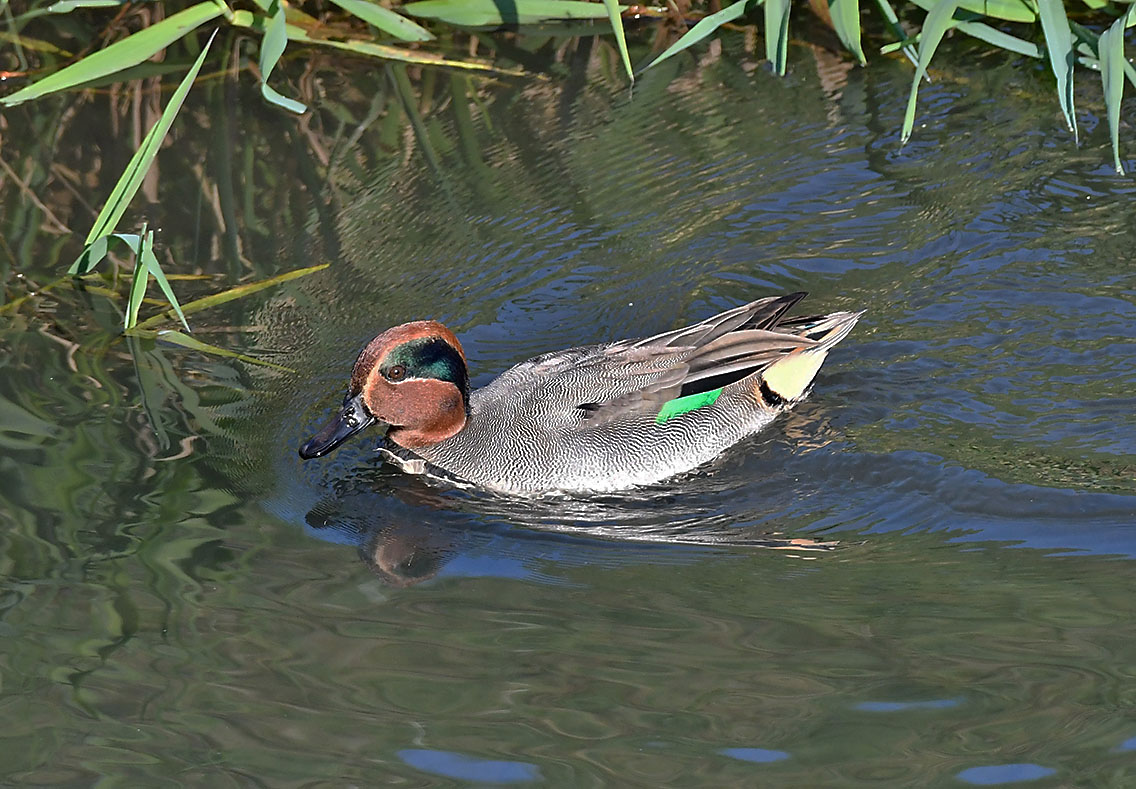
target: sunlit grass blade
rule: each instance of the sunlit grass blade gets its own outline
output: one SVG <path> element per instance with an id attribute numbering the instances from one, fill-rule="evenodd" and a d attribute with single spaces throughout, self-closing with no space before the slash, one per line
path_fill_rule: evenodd
<path id="1" fill-rule="evenodd" d="M 192 301 L 182 306 L 183 315 L 193 314 L 202 310 L 239 299 L 270 287 L 326 269 L 330 264 L 325 263 L 289 272 L 257 282 L 238 286 L 228 290 Z M 149 329 L 175 317 L 174 311 L 169 310 L 138 323 L 136 329 Z"/>
<path id="2" fill-rule="evenodd" d="M 142 259 L 145 263 L 150 274 L 152 274 L 173 310 L 186 330 L 190 330 L 181 307 L 153 251 L 152 237 L 154 232 L 150 231 L 150 245 L 143 245 Z"/>
<path id="3" fill-rule="evenodd" d="M 1091 67 L 1099 68 L 1099 59 L 1097 55 L 1099 35 L 1090 29 L 1083 27 L 1073 20 L 1069 20 L 1071 30 L 1078 40 L 1077 49 L 1087 55 L 1091 63 Z M 1125 75 L 1130 83 L 1136 89 L 1136 69 L 1125 59 L 1123 63 Z M 1135 23 L 1133 17 L 1134 11 L 1130 8 L 1125 27 L 1130 27 Z"/>
<path id="4" fill-rule="evenodd" d="M 1123 97 L 1124 79 L 1123 69 L 1124 61 L 1124 41 L 1125 17 L 1121 17 L 1100 35 L 1098 46 L 1100 70 L 1115 170 L 1119 174 L 1123 175 L 1124 171 L 1119 152 L 1119 128 L 1120 110 Z"/>
<path id="5" fill-rule="evenodd" d="M 861 28 L 859 0 L 829 0 L 829 10 L 835 31 L 843 44 L 862 66 L 867 64 L 861 43 Z"/>
<path id="6" fill-rule="evenodd" d="M 956 28 L 963 33 L 991 44 L 997 47 L 1026 56 L 1040 59 L 1046 56 L 1039 44 L 1018 38 L 981 22 L 956 22 Z"/>
<path id="7" fill-rule="evenodd" d="M 431 52 L 413 50 L 356 39 L 341 40 L 313 38 L 303 28 L 290 24 L 285 26 L 287 37 L 291 41 L 312 45 L 329 47 L 365 56 L 429 66 L 438 66 L 505 75 L 518 76 L 526 74 L 521 70 L 496 67 L 488 64 L 453 60 Z M 266 28 L 265 18 L 247 11 L 241 10 L 234 13 L 232 22 L 236 26 L 263 32 Z M 602 8 L 597 4 L 593 4 L 598 8 Z"/>
<path id="8" fill-rule="evenodd" d="M 92 8 L 101 8 L 121 6 L 125 4 L 125 0 L 59 0 L 46 8 L 48 13 L 59 14 L 69 13 L 77 9 Z"/>
<path id="9" fill-rule="evenodd" d="M 396 12 L 368 0 L 331 0 L 334 4 L 387 34 L 404 41 L 428 41 L 435 37 L 424 28 Z"/>
<path id="10" fill-rule="evenodd" d="M 917 97 L 920 81 L 927 73 L 927 68 L 938 46 L 947 30 L 952 26 L 954 12 L 959 6 L 959 0 L 938 0 L 926 16 L 921 32 L 918 61 L 912 83 L 901 132 L 901 144 L 906 143 L 910 137 L 913 129 Z"/>
<path id="11" fill-rule="evenodd" d="M 49 42 L 19 34 L 6 31 L 0 31 L 0 42 L 6 42 L 18 47 L 28 50 L 44 52 L 64 57 L 71 57 L 72 53 L 61 49 L 55 45 Z"/>
<path id="12" fill-rule="evenodd" d="M 251 364 L 289 373 L 295 373 L 293 369 L 285 366 L 259 359 L 227 349 L 206 343 L 176 330 L 164 330 L 156 331 L 148 330 L 139 326 L 129 331 L 129 336 L 141 339 L 148 339 L 166 343 L 220 357 L 236 359 Z"/>
<path id="13" fill-rule="evenodd" d="M 617 0 L 603 0 L 615 38 L 620 57 L 630 81 L 634 83 L 635 77 L 630 60 L 620 7 Z"/>
<path id="14" fill-rule="evenodd" d="M 710 36 L 722 25 L 736 20 L 745 14 L 747 5 L 752 0 L 738 0 L 725 8 L 700 20 L 649 64 L 641 69 L 639 74 L 651 67 L 656 65 Z"/>
<path id="15" fill-rule="evenodd" d="M 791 6 L 791 0 L 764 0 L 765 42 L 766 58 L 770 60 L 774 70 L 777 74 L 783 76 L 786 71 L 789 15 Z"/>
<path id="16" fill-rule="evenodd" d="M 978 16 L 1014 22 L 1031 23 L 1037 20 L 1037 15 L 1032 5 L 1024 0 L 960 0 L 959 8 Z M 934 7 L 936 0 L 911 0 L 914 4 L 928 11 Z"/>
<path id="17" fill-rule="evenodd" d="M 602 19 L 608 17 L 608 10 L 602 4 L 577 0 L 512 0 L 506 3 L 499 0 L 421 0 L 403 5 L 402 11 L 415 17 L 433 19 L 457 26 L 472 27 L 535 24 L 550 21 L 572 19 Z"/>
<path id="18" fill-rule="evenodd" d="M 109 236 L 101 236 L 92 242 L 86 245 L 80 255 L 68 270 L 68 275 L 75 276 L 80 276 L 91 271 L 105 258 L 108 250 Z"/>
<path id="19" fill-rule="evenodd" d="M 284 8 L 277 2 L 273 2 L 274 10 L 270 17 L 260 45 L 259 69 L 261 74 L 261 89 L 263 97 L 268 101 L 296 114 L 301 114 L 307 110 L 306 105 L 282 95 L 268 84 L 269 76 L 284 52 L 288 38 L 287 34 Z"/>
<path id="20" fill-rule="evenodd" d="M 140 187 L 145 176 L 204 61 L 216 33 L 214 32 L 185 77 L 174 92 L 158 120 L 148 133 L 130 161 L 99 214 L 84 243 L 88 246 L 97 239 L 110 234 L 121 218 L 130 202 Z"/>
<path id="21" fill-rule="evenodd" d="M 128 330 L 134 327 L 137 322 L 137 315 L 143 299 L 148 281 L 148 274 L 147 253 L 152 254 L 153 232 L 142 228 L 140 248 L 135 249 L 135 264 L 129 291 L 127 305 L 124 315 L 124 330 Z"/>
<path id="22" fill-rule="evenodd" d="M 888 0 L 877 0 L 877 4 L 884 17 L 890 31 L 901 42 L 906 41 L 908 37 L 901 26 L 897 15 Z M 902 47 L 905 55 L 914 67 L 918 65 L 918 56 L 914 47 L 909 44 L 903 44 Z"/>
<path id="23" fill-rule="evenodd" d="M 1073 72 L 1075 59 L 1073 51 L 1072 35 L 1062 0 L 1037 0 L 1041 22 L 1051 67 L 1055 75 L 1060 106 L 1064 115 L 1069 129 L 1073 134 L 1075 143 L 1078 137 L 1073 94 Z"/>
<path id="24" fill-rule="evenodd" d="M 141 63 L 202 24 L 221 15 L 221 10 L 215 2 L 202 2 L 171 16 L 78 61 L 0 100 L 0 104 L 10 106 L 97 79 Z"/>

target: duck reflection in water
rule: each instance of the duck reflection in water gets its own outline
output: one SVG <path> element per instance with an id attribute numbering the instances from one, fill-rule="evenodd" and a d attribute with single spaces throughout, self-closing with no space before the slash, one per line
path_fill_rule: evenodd
<path id="1" fill-rule="evenodd" d="M 630 506 L 626 499 L 556 499 L 517 513 L 516 501 L 437 487 L 396 472 L 368 470 L 340 484 L 306 513 L 305 524 L 311 535 L 330 542 L 354 545 L 362 561 L 386 584 L 404 589 L 440 576 L 515 578 L 555 584 L 572 583 L 557 571 L 584 565 L 613 567 L 636 563 L 684 563 L 732 549 L 768 549 L 810 553 L 834 550 L 836 543 L 716 526 L 694 512 L 662 529 L 657 524 L 657 509 L 652 506 Z M 649 504 L 675 506 L 674 495 L 658 490 Z"/>

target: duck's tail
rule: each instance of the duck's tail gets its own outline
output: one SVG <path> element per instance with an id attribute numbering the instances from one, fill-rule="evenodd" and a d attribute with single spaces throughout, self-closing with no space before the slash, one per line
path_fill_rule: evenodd
<path id="1" fill-rule="evenodd" d="M 836 312 L 828 315 L 796 318 L 781 322 L 775 329 L 779 332 L 789 333 L 812 340 L 817 344 L 792 351 L 766 367 L 761 374 L 763 385 L 778 397 L 787 401 L 793 401 L 802 397 L 826 358 L 828 351 L 847 335 L 864 312 Z"/>

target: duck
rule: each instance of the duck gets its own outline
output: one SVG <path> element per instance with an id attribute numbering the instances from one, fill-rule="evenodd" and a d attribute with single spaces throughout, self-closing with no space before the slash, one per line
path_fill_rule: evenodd
<path id="1" fill-rule="evenodd" d="M 523 361 L 472 393 L 465 354 L 456 335 L 440 322 L 424 319 L 384 330 L 364 347 L 356 358 L 343 403 L 330 422 L 298 449 L 302 460 L 324 457 L 353 436 L 373 426 L 386 432 L 381 454 L 408 472 L 433 474 L 458 484 L 513 495 L 609 493 L 654 484 L 708 463 L 739 442 L 768 426 L 778 415 L 805 397 L 828 352 L 850 332 L 864 312 L 788 317 L 787 313 L 808 294 L 800 292 L 758 299 L 685 327 L 653 335 L 555 351 Z"/>

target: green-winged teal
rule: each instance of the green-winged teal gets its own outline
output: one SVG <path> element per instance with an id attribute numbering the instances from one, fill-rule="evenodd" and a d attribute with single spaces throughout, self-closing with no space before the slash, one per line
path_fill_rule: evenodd
<path id="1" fill-rule="evenodd" d="M 446 477 L 497 491 L 530 495 L 555 491 L 600 492 L 653 483 L 705 463 L 769 423 L 780 411 L 803 396 L 830 349 L 849 333 L 862 313 L 840 312 L 819 316 L 785 318 L 785 313 L 807 294 L 797 293 L 753 301 L 690 326 L 649 337 L 575 348 L 537 356 L 510 369 L 484 387 L 470 393 L 465 355 L 454 333 L 436 321 L 418 321 L 391 328 L 374 338 L 358 356 L 342 408 L 331 422 L 298 450 L 304 459 L 320 457 L 372 424 L 386 425 L 394 456 L 407 470 L 439 469 Z"/>

